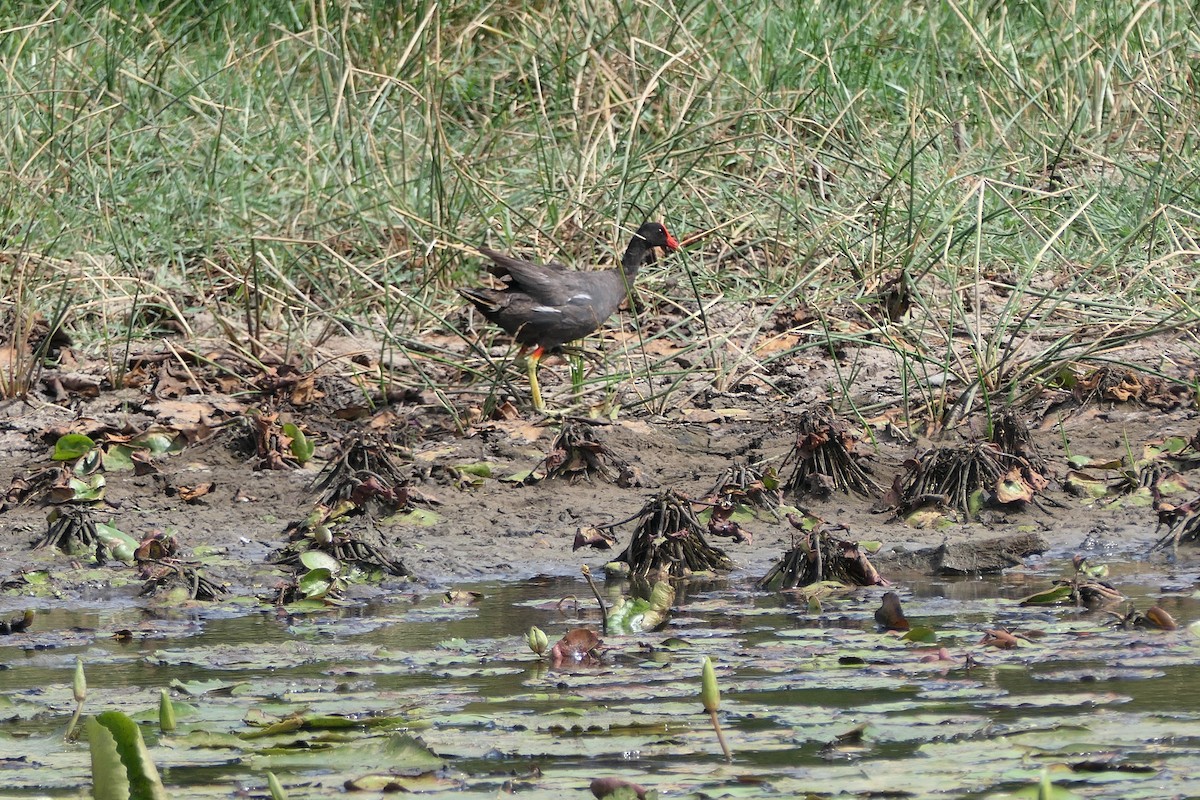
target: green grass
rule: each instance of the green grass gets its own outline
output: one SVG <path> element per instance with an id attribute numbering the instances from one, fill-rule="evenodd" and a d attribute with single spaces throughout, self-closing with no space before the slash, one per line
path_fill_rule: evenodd
<path id="1" fill-rule="evenodd" d="M 664 218 L 676 232 L 706 232 L 707 239 L 642 281 L 647 295 L 694 310 L 705 298 L 810 306 L 831 317 L 869 300 L 898 276 L 911 291 L 914 311 L 882 332 L 834 333 L 807 348 L 883 343 L 916 388 L 944 370 L 989 392 L 1007 393 L 1074 352 L 1068 345 L 1085 325 L 1115 336 L 1151 330 L 1168 318 L 1185 331 L 1197 321 L 1198 63 L 1200 21 L 1189 4 L 1066 3 L 752 2 L 476 2 L 372 5 L 137 3 L 6 4 L 0 61 L 0 229 L 6 269 L 0 291 L 7 314 L 52 316 L 69 297 L 68 327 L 81 342 L 102 342 L 118 373 L 125 340 L 160 336 L 163 317 L 209 315 L 250 351 L 308 349 L 333 323 L 406 353 L 423 342 L 454 362 L 449 336 L 466 333 L 453 285 L 477 279 L 481 266 L 468 247 L 486 240 L 580 263 L 607 261 L 643 218 Z M 697 366 L 724 384 L 765 366 L 703 344 L 711 358 Z M 999 278 L 1013 284 L 1011 294 L 979 307 Z M 634 357 L 629 370 L 645 377 L 664 366 Z M 696 324 L 707 340 L 751 337 Z M 467 366 L 482 376 L 494 369 L 482 358 Z"/>

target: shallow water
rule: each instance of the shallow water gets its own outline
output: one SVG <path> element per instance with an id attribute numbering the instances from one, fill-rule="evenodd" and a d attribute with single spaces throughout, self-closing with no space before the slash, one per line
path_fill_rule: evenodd
<path id="1" fill-rule="evenodd" d="M 413 775 L 412 790 L 483 798 L 514 790 L 527 797 L 586 796 L 591 777 L 617 774 L 674 796 L 737 797 L 821 794 L 975 797 L 1032 783 L 1048 767 L 1056 782 L 1088 798 L 1200 796 L 1200 697 L 1194 691 L 1199 640 L 1185 627 L 1173 632 L 1115 627 L 1113 615 L 1066 608 L 1024 608 L 1013 600 L 1048 586 L 1064 564 L 1057 562 L 1000 578 L 917 581 L 900 589 L 907 617 L 936 631 L 937 646 L 915 644 L 875 629 L 880 589 L 826 599 L 819 614 L 785 594 L 754 591 L 745 581 L 694 583 L 681 586 L 674 617 L 661 632 L 605 637 L 609 648 L 600 666 L 553 670 L 526 649 L 523 633 L 536 623 L 554 640 L 578 624 L 597 625 L 596 606 L 583 582 L 561 578 L 459 587 L 483 594 L 474 605 L 443 605 L 441 595 L 404 594 L 370 605 L 306 615 L 265 612 L 144 611 L 130 606 L 46 610 L 29 633 L 0 639 L 0 764 L 5 770 L 0 796 L 81 797 L 90 775 L 86 744 L 63 744 L 61 734 L 73 708 L 70 686 L 76 656 L 83 658 L 90 687 L 85 711 L 122 710 L 138 719 L 165 781 L 176 796 L 229 796 L 240 786 L 264 793 L 266 771 L 277 773 L 292 798 L 328 797 L 367 775 Z M 1142 564 L 1124 565 L 1111 579 L 1140 611 L 1157 602 L 1184 626 L 1200 618 L 1194 573 L 1165 574 Z M 722 719 L 735 760 L 727 767 L 697 697 L 701 656 L 713 657 L 723 690 Z M 312 727 L 247 739 L 265 724 L 296 714 L 315 721 L 338 718 L 348 727 Z M 171 687 L 181 727 L 168 737 L 156 730 L 158 691 Z M 1002 625 L 1031 637 L 1005 652 L 979 645 L 982 629 Z M 414 756 L 407 735 L 417 736 L 428 750 Z M 861 739 L 838 741 L 862 724 Z M 122 628 L 133 632 L 128 641 L 111 638 Z M 583 610 L 558 600 L 578 596 Z M 354 796 L 381 796 L 377 787 Z"/>

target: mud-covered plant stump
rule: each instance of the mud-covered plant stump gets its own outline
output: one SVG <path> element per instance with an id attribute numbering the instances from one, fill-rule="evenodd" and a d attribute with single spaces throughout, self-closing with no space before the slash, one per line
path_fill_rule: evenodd
<path id="1" fill-rule="evenodd" d="M 228 590 L 223 586 L 206 577 L 196 566 L 173 559 L 167 560 L 147 560 L 138 562 L 139 575 L 144 581 L 138 596 L 154 596 L 179 590 L 181 596 L 189 600 L 208 601 L 216 601 L 228 594 Z"/>
<path id="2" fill-rule="evenodd" d="M 797 497 L 812 496 L 827 498 L 835 492 L 854 493 L 864 497 L 876 497 L 883 489 L 873 479 L 854 451 L 860 440 L 851 434 L 848 426 L 827 405 L 803 411 L 795 421 L 796 442 L 783 463 L 784 467 L 794 462 L 795 466 L 784 487 L 785 492 Z"/>
<path id="3" fill-rule="evenodd" d="M 599 439 L 597 425 L 587 421 L 567 418 L 563 422 L 558 434 L 555 438 L 544 461 L 545 479 L 564 479 L 574 481 L 598 477 L 610 483 L 619 483 L 630 467 Z"/>
<path id="4" fill-rule="evenodd" d="M 792 546 L 757 584 L 759 588 L 793 589 L 824 581 L 829 581 L 858 586 L 887 585 L 887 581 L 881 577 L 869 560 L 866 553 L 858 543 L 840 538 L 835 533 L 849 530 L 843 525 L 832 526 L 822 523 L 807 532 L 802 521 L 789 513 L 788 520 L 797 533 L 793 534 Z"/>
<path id="5" fill-rule="evenodd" d="M 999 445 L 991 442 L 969 442 L 954 446 L 933 448 L 906 462 L 907 472 L 897 478 L 888 499 L 890 505 L 903 516 L 923 507 L 938 505 L 959 510 L 969 519 L 975 517 L 985 505 L 1008 505 L 1029 502 L 1048 484 L 1046 478 L 1032 469 L 1024 458 L 1003 452 Z"/>
<path id="6" fill-rule="evenodd" d="M 407 480 L 400 466 L 387 451 L 387 446 L 373 435 L 356 432 L 341 442 L 337 453 L 326 465 L 314 481 L 313 490 L 321 493 L 318 503 L 332 509 L 346 500 L 360 506 L 371 500 L 375 500 L 396 511 L 408 505 Z"/>
<path id="7" fill-rule="evenodd" d="M 1195 543 L 1200 540 L 1200 495 L 1178 505 L 1171 504 L 1162 498 L 1156 498 L 1155 506 L 1160 525 L 1168 525 L 1168 532 L 1154 544 L 1150 551 L 1177 547 L 1182 543 Z"/>
<path id="8" fill-rule="evenodd" d="M 290 524 L 286 531 L 289 543 L 273 557 L 273 563 L 300 569 L 302 554 L 310 550 L 318 550 L 328 554 L 340 562 L 354 564 L 365 570 L 379 570 L 400 578 L 411 574 L 402 562 L 393 559 L 349 528 L 360 522 L 368 534 L 375 534 L 374 522 L 364 508 L 345 501 L 334 510 L 318 505 L 306 520 Z"/>
<path id="9" fill-rule="evenodd" d="M 773 468 L 751 465 L 738 461 L 726 469 L 708 495 L 715 504 L 732 506 L 736 510 L 746 509 L 755 512 L 767 512 L 778 518 L 778 513 L 781 503 L 781 486 L 778 476 Z"/>
<path id="10" fill-rule="evenodd" d="M 1028 428 L 1013 409 L 1001 409 L 992 421 L 990 441 L 997 445 L 1003 452 L 1024 462 L 1022 466 L 1026 467 L 1031 475 L 1035 474 L 1043 479 L 1049 477 L 1049 467 L 1033 442 Z"/>
<path id="11" fill-rule="evenodd" d="M 637 515 L 638 524 L 628 546 L 616 560 L 628 565 L 631 576 L 644 578 L 664 571 L 672 577 L 684 577 L 698 573 L 726 572 L 733 568 L 733 564 L 724 551 L 709 544 L 704 535 L 705 526 L 701 523 L 692 509 L 691 501 L 675 492 L 668 490 L 651 499 Z"/>
<path id="12" fill-rule="evenodd" d="M 46 534 L 33 545 L 34 549 L 53 547 L 69 555 L 82 555 L 88 553 L 95 553 L 98 560 L 103 561 L 103 549 L 97 530 L 92 511 L 89 507 L 76 505 L 64 505 L 55 509 L 52 513 Z"/>

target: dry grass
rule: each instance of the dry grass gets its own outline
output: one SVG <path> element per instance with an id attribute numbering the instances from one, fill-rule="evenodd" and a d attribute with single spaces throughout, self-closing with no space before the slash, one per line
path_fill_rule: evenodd
<path id="1" fill-rule="evenodd" d="M 150 14 L 119 3 L 88 11 L 65 1 L 10 21 L 0 45 L 2 194 L 3 263 L 0 299 L 19 320 L 59 316 L 78 342 L 102 348 L 117 375 L 130 342 L 164 333 L 218 337 L 258 358 L 303 353 L 315 364 L 331 334 L 357 335 L 406 382 L 437 389 L 446 406 L 495 401 L 505 390 L 503 354 L 478 347 L 451 289 L 480 271 L 471 246 L 484 241 L 580 264 L 609 262 L 639 221 L 657 216 L 697 243 L 644 277 L 641 298 L 666 321 L 645 313 L 622 321 L 631 334 L 582 385 L 599 395 L 630 378 L 651 408 L 663 409 L 696 393 L 700 380 L 722 391 L 752 379 L 769 385 L 779 365 L 848 348 L 881 347 L 893 355 L 911 413 L 946 420 L 998 398 L 1027 395 L 1067 363 L 1098 358 L 1154 331 L 1174 328 L 1197 353 L 1197 157 L 1191 123 L 1200 113 L 1189 67 L 1198 26 L 1194 10 L 1175 4 L 925 5 L 892 0 L 803 8 L 768 1 L 734 6 L 714 0 L 680 10 L 646 0 L 571 6 L 480 1 L 445 4 L 335 6 L 171 4 Z M 832 399 L 855 402 L 851 359 Z M 886 295 L 900 289 L 909 310 L 888 316 Z M 469 382 L 483 393 L 456 400 L 455 389 Z M 37 360 L 24 350 L 14 375 Z"/>

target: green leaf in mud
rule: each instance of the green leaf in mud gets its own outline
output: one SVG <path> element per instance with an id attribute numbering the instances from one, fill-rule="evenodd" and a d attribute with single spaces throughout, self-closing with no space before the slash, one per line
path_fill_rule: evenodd
<path id="1" fill-rule="evenodd" d="M 914 626 L 900 638 L 905 639 L 903 640 L 927 644 L 937 643 L 937 635 L 933 629 L 925 626 Z"/>
<path id="2" fill-rule="evenodd" d="M 94 502 L 102 499 L 106 482 L 103 474 L 96 473 L 85 478 L 71 476 L 68 480 L 68 485 L 65 490 L 56 488 L 51 491 L 51 501 L 56 503 L 71 502 Z"/>
<path id="3" fill-rule="evenodd" d="M 981 488 L 971 492 L 967 499 L 967 507 L 966 511 L 971 518 L 976 518 L 982 509 L 986 495 L 984 490 Z"/>
<path id="4" fill-rule="evenodd" d="M 311 441 L 299 427 L 293 423 L 289 422 L 282 425 L 283 434 L 291 439 L 289 450 L 298 463 L 304 465 L 311 459 L 315 449 L 315 443 Z"/>
<path id="5" fill-rule="evenodd" d="M 385 767 L 390 770 L 436 769 L 442 766 L 444 760 L 435 754 L 418 738 L 407 734 L 397 733 L 361 741 L 353 747 L 338 747 L 299 752 L 294 750 L 273 752 L 267 756 L 268 766 L 273 770 L 283 767 L 306 769 L 345 769 Z"/>
<path id="6" fill-rule="evenodd" d="M 498 465 L 488 462 L 474 462 L 476 463 L 461 464 L 454 467 L 455 470 L 463 474 L 485 479 L 493 476 Z"/>
<path id="7" fill-rule="evenodd" d="M 129 446 L 122 444 L 108 446 L 101 454 L 103 468 L 107 472 L 129 471 L 134 469 L 134 465 L 132 455 L 134 451 Z"/>
<path id="8" fill-rule="evenodd" d="M 462 780 L 446 776 L 437 771 L 427 771 L 414 775 L 399 775 L 390 773 L 366 775 L 346 781 L 345 789 L 383 793 L 416 793 L 457 792 L 467 787 L 466 783 Z"/>
<path id="9" fill-rule="evenodd" d="M 439 523 L 442 518 L 437 513 L 425 508 L 416 507 L 410 510 L 391 515 L 383 520 L 384 524 L 409 525 L 428 527 Z"/>
<path id="10" fill-rule="evenodd" d="M 924 506 L 918 508 L 906 516 L 904 519 L 905 524 L 912 528 L 917 529 L 937 528 L 940 522 L 945 519 L 943 513 L 935 506 Z"/>
<path id="11" fill-rule="evenodd" d="M 674 589 L 668 581 L 658 581 L 653 587 L 650 598 L 620 597 L 609 611 L 607 625 L 609 633 L 640 633 L 658 628 L 667 621 L 675 595 Z"/>
<path id="12" fill-rule="evenodd" d="M 154 455 L 160 455 L 166 453 L 180 452 L 184 447 L 185 437 L 173 431 L 161 428 L 152 428 L 134 437 L 129 444 L 134 448 L 147 450 Z"/>
<path id="13" fill-rule="evenodd" d="M 78 459 L 95 448 L 95 442 L 89 437 L 83 434 L 71 433 L 62 436 L 56 441 L 51 460 L 60 461 L 66 461 Z"/>
<path id="14" fill-rule="evenodd" d="M 333 586 L 334 580 L 332 572 L 326 568 L 318 568 L 310 570 L 298 580 L 298 588 L 305 598 L 312 599 L 320 599 L 326 597 Z"/>
<path id="15" fill-rule="evenodd" d="M 1106 480 L 1078 470 L 1074 470 L 1069 472 L 1063 483 L 1065 489 L 1075 495 L 1095 499 L 1101 499 L 1109 495 L 1109 488 Z"/>

